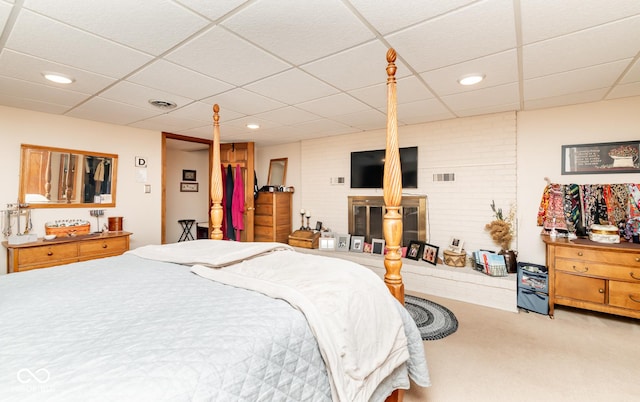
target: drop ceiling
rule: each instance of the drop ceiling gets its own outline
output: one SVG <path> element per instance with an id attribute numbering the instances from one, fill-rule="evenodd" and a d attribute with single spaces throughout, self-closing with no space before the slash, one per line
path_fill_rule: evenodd
<path id="1" fill-rule="evenodd" d="M 496 112 L 529 110 L 640 95 L 640 0 L 485 0 L 253 0 L 135 0 L 0 0 L 0 105 L 210 139 L 212 104 L 221 106 L 221 134 L 223 142 L 253 141 L 264 146 L 386 127 L 386 51 L 391 46 L 398 52 L 398 124 L 413 124 Z M 44 81 L 43 72 L 57 72 L 75 78 L 69 86 Z M 463 88 L 456 80 L 468 73 L 481 73 L 487 77 L 478 85 Z M 148 104 L 151 99 L 170 101 L 178 106 L 166 111 Z M 254 131 L 246 128 L 246 123 L 258 123 L 262 128 Z"/>

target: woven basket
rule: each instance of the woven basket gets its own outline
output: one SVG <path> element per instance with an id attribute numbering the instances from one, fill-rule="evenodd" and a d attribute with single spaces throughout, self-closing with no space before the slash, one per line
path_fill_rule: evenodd
<path id="1" fill-rule="evenodd" d="M 466 254 L 463 249 L 461 253 L 457 253 L 449 250 L 443 250 L 444 264 L 455 267 L 465 267 L 466 263 Z"/>

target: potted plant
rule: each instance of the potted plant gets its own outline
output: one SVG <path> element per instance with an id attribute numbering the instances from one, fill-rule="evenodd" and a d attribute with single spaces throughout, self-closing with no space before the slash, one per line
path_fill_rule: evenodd
<path id="1" fill-rule="evenodd" d="M 513 226 L 515 213 L 513 207 L 506 218 L 503 214 L 502 208 L 496 208 L 495 201 L 492 199 L 491 208 L 494 214 L 494 220 L 485 225 L 485 230 L 489 231 L 491 237 L 496 244 L 501 247 L 501 249 L 498 254 L 504 255 L 508 273 L 517 273 L 517 252 L 511 249 L 511 243 L 513 239 Z"/>

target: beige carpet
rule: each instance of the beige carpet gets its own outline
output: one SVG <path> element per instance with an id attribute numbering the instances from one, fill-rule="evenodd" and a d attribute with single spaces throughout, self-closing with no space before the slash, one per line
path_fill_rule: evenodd
<path id="1" fill-rule="evenodd" d="M 640 320 L 588 312 L 576 309 L 557 307 L 554 319 L 535 313 L 512 313 L 434 296 L 410 293 L 441 304 L 451 310 L 460 322 L 457 332 L 441 340 L 423 342 L 433 386 L 427 388 L 414 387 L 405 393 L 404 402 L 508 401 L 513 402 L 538 402 L 559 401 L 594 402 L 611 401 L 622 402 L 640 401 Z"/>

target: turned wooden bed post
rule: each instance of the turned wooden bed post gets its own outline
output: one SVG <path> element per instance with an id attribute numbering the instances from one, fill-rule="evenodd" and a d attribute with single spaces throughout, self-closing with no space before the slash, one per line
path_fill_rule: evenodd
<path id="1" fill-rule="evenodd" d="M 383 188 L 383 194 L 386 212 L 383 218 L 383 232 L 387 249 L 384 261 L 386 272 L 384 278 L 385 283 L 394 297 L 404 304 L 404 287 L 400 271 L 402 266 L 401 255 L 402 217 L 399 212 L 402 196 L 402 187 L 397 125 L 396 90 L 395 67 L 396 51 L 391 47 L 386 54 L 388 64 L 386 69 L 387 73 L 387 125 Z M 387 398 L 385 402 L 403 402 L 404 390 L 397 389 Z"/>
<path id="2" fill-rule="evenodd" d="M 386 69 L 388 77 L 387 82 L 388 91 L 387 102 L 387 122 L 386 145 L 384 171 L 383 192 L 386 211 L 383 220 L 383 231 L 387 248 L 387 253 L 384 260 L 384 264 L 386 271 L 384 278 L 385 283 L 394 297 L 404 304 L 404 287 L 400 271 L 402 266 L 401 254 L 402 218 L 399 212 L 402 196 L 402 187 L 397 124 L 395 64 L 396 56 L 395 50 L 391 48 L 386 54 L 388 65 Z"/>
<path id="3" fill-rule="evenodd" d="M 213 118 L 214 122 L 213 129 L 213 157 L 211 177 L 211 196 L 212 204 L 210 213 L 212 226 L 210 234 L 210 238 L 214 240 L 223 240 L 223 234 L 221 230 L 223 215 L 222 204 L 223 188 L 220 159 L 220 139 L 219 116 L 219 105 L 214 103 L 213 110 Z"/>

